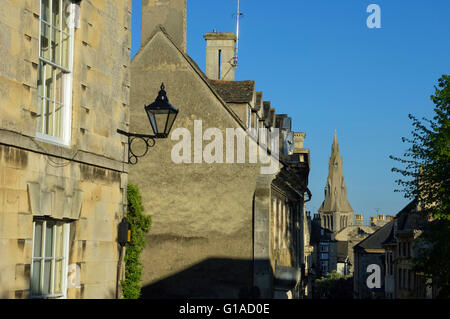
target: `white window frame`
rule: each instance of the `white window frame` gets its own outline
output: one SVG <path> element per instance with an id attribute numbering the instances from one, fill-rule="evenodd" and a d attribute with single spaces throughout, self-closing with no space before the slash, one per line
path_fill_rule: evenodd
<path id="1" fill-rule="evenodd" d="M 42 24 L 50 24 L 42 19 L 42 0 L 40 0 L 39 31 L 39 66 L 38 72 L 40 72 L 41 65 L 47 64 L 53 67 L 56 67 L 64 72 L 64 97 L 62 103 L 64 105 L 62 123 L 62 136 L 61 138 L 41 132 L 37 126 L 36 129 L 36 139 L 53 144 L 69 147 L 71 138 L 72 114 L 72 100 L 73 78 L 73 63 L 74 47 L 75 3 L 70 3 L 68 7 L 69 15 L 67 23 L 69 27 L 69 39 L 68 68 L 65 68 L 60 65 L 56 64 L 41 56 L 41 45 Z M 59 0 L 60 4 L 60 13 L 62 19 L 63 17 L 63 8 L 64 0 Z M 43 115 L 44 109 L 41 105 L 41 124 L 44 128 L 44 117 Z M 38 96 L 38 103 L 43 104 L 46 97 L 42 97 Z M 50 7 L 49 10 L 51 17 L 52 11 L 52 5 L 53 1 L 49 0 Z M 45 92 L 45 67 L 43 73 L 44 75 L 43 91 Z M 51 45 L 51 33 L 50 31 L 49 50 Z M 56 89 L 56 82 L 55 84 L 55 91 Z M 62 29 L 60 33 L 62 35 Z"/>
<path id="2" fill-rule="evenodd" d="M 35 299 L 51 298 L 54 299 L 67 299 L 67 285 L 68 269 L 69 249 L 69 245 L 70 223 L 59 220 L 47 219 L 43 218 L 39 219 L 33 220 L 33 227 L 32 258 L 30 276 L 30 298 Z M 48 260 L 51 259 L 52 270 L 51 271 L 51 293 L 42 295 L 32 295 L 33 291 L 32 283 L 34 264 L 35 261 L 40 261 L 40 290 L 43 291 L 44 275 L 43 267 L 44 269 L 45 260 Z M 56 244 L 56 233 L 55 229 L 58 222 L 63 223 L 63 256 L 61 280 L 61 294 L 54 294 L 55 264 L 56 258 L 55 254 Z M 52 257 L 45 257 L 45 241 L 46 237 L 45 235 L 47 220 L 56 223 L 53 227 L 53 236 Z M 37 221 L 42 222 L 41 245 L 41 257 L 34 257 L 35 230 L 36 224 Z"/>
<path id="3" fill-rule="evenodd" d="M 250 129 L 251 129 L 251 115 L 252 111 L 251 110 L 251 106 L 249 105 L 247 105 L 247 128 Z"/>

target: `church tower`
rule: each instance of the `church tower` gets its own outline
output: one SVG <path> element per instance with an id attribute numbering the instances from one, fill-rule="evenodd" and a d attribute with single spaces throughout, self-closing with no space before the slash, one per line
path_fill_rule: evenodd
<path id="1" fill-rule="evenodd" d="M 343 174 L 343 163 L 342 158 L 339 153 L 339 146 L 337 140 L 336 130 L 335 130 L 331 153 L 329 160 L 329 171 L 325 191 L 325 198 L 319 210 L 319 214 L 321 219 L 321 226 L 336 233 L 342 229 L 353 224 L 353 210 L 348 201 L 347 196 L 347 191 Z"/>

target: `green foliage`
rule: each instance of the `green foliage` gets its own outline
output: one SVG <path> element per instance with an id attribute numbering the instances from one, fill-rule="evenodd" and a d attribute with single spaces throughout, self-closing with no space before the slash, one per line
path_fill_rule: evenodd
<path id="1" fill-rule="evenodd" d="M 130 183 L 128 186 L 127 191 L 128 209 L 126 217 L 130 225 L 132 234 L 131 241 L 126 247 L 126 253 L 124 258 L 125 264 L 125 280 L 121 282 L 123 294 L 123 298 L 128 299 L 136 299 L 140 297 L 141 289 L 142 263 L 140 259 L 140 255 L 145 246 L 145 234 L 149 232 L 151 227 L 151 216 L 143 214 L 144 208 L 142 204 L 141 194 L 136 186 Z"/>
<path id="2" fill-rule="evenodd" d="M 334 270 L 327 274 L 327 276 L 315 280 L 314 288 L 315 292 L 314 295 L 319 298 L 336 299 L 349 299 L 353 298 L 353 281 L 351 276 L 345 276 Z"/>
<path id="3" fill-rule="evenodd" d="M 420 121 L 410 113 L 409 117 L 413 123 L 412 139 L 403 138 L 403 142 L 410 143 L 409 147 L 402 158 L 391 156 L 389 157 L 404 165 L 403 169 L 395 168 L 391 170 L 401 174 L 403 178 L 396 181 L 402 189 L 396 191 L 405 192 L 405 197 L 412 199 L 417 199 L 421 206 L 421 211 L 427 216 L 432 216 L 434 220 L 428 227 L 420 243 L 419 257 L 415 261 L 415 270 L 426 274 L 433 278 L 433 282 L 442 288 L 440 296 L 450 298 L 449 284 L 450 280 L 450 166 L 450 78 L 447 74 L 438 80 L 438 87 L 435 87 L 435 94 L 430 98 L 435 105 L 434 110 L 435 114 L 432 121 L 425 118 Z"/>

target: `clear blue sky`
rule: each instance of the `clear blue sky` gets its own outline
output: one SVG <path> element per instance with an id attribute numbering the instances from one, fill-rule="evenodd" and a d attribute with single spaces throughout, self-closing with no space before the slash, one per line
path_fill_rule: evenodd
<path id="1" fill-rule="evenodd" d="M 429 98 L 439 77 L 450 72 L 450 0 L 444 0 L 349 0 L 345 1 L 327 0 L 300 0 L 272 1 L 267 0 L 241 0 L 241 7 L 244 17 L 241 21 L 239 49 L 239 64 L 235 80 L 255 80 L 258 91 L 263 91 L 264 100 L 270 100 L 278 113 L 287 113 L 293 118 L 293 130 L 305 132 L 307 136 L 305 142 L 311 153 L 311 168 L 309 185 L 313 198 L 306 208 L 314 212 L 321 206 L 328 170 L 328 162 L 334 130 L 337 130 L 349 200 L 355 212 L 364 214 L 365 221 L 378 210 L 387 214 L 395 214 L 408 203 L 401 193 L 394 193 L 396 175 L 390 171 L 395 164 L 388 155 L 402 155 L 407 146 L 401 142 L 401 136 L 409 136 L 412 127 L 407 113 L 422 117 L 432 117 L 434 108 Z M 187 52 L 204 71 L 205 65 L 205 42 L 202 35 L 215 29 L 219 32 L 235 32 L 235 20 L 232 15 L 236 10 L 236 0 L 188 0 L 187 33 Z M 140 44 L 141 1 L 133 0 L 132 25 L 132 57 L 138 51 Z M 370 29 L 366 27 L 367 7 L 371 2 L 381 6 L 381 29 Z"/>

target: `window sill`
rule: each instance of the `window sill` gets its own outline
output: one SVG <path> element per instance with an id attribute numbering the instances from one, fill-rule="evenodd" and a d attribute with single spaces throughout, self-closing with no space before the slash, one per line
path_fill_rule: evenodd
<path id="1" fill-rule="evenodd" d="M 63 139 L 56 138 L 52 136 L 38 132 L 36 132 L 36 136 L 35 137 L 38 141 L 54 145 L 59 147 L 63 147 L 69 149 L 70 147 L 70 142 L 64 142 Z"/>
<path id="2" fill-rule="evenodd" d="M 62 294 L 59 294 L 55 295 L 48 295 L 34 296 L 30 296 L 30 299 L 65 299 L 65 296 Z"/>

